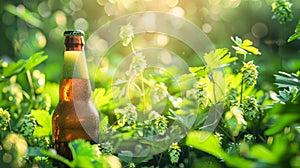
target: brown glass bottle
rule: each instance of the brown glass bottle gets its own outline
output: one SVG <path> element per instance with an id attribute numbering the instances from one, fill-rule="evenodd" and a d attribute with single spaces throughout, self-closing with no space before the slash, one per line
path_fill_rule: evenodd
<path id="1" fill-rule="evenodd" d="M 65 43 L 64 60 L 62 78 L 60 82 L 59 97 L 59 102 L 54 112 L 52 119 L 52 139 L 55 148 L 59 154 L 71 160 L 72 160 L 72 155 L 68 146 L 68 142 L 77 139 L 84 139 L 93 143 L 97 143 L 99 138 L 99 115 L 91 101 L 90 97 L 91 93 L 91 89 L 85 57 L 84 50 L 84 34 L 81 30 L 64 31 L 65 40 L 64 45 Z M 55 161 L 54 160 L 54 165 L 60 167 L 67 167 L 64 165 Z"/>

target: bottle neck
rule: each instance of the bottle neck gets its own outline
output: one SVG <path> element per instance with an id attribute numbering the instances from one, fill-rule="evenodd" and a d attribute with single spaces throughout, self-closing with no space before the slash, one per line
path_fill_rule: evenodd
<path id="1" fill-rule="evenodd" d="M 88 71 L 85 56 L 84 51 L 65 51 L 64 54 L 63 74 L 63 78 L 79 78 L 88 79 Z"/>
<path id="2" fill-rule="evenodd" d="M 85 55 L 83 45 L 84 41 L 82 36 L 67 36 L 65 39 L 65 43 L 64 60 L 62 78 L 60 84 L 60 101 L 64 101 L 83 100 L 89 100 L 91 92 L 91 87 L 89 82 L 88 72 Z"/>

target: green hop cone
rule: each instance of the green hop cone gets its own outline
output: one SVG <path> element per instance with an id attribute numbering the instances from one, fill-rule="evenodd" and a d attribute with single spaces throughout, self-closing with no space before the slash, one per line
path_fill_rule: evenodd
<path id="1" fill-rule="evenodd" d="M 169 147 L 168 151 L 170 160 L 172 164 L 177 163 L 178 163 L 179 158 L 180 156 L 181 150 L 179 145 L 177 144 L 179 143 L 174 143 Z"/>
<path id="2" fill-rule="evenodd" d="M 100 143 L 99 146 L 100 150 L 103 155 L 112 155 L 113 153 L 113 146 L 110 142 L 106 141 L 107 142 Z"/>
<path id="3" fill-rule="evenodd" d="M 258 76 L 257 66 L 252 62 L 254 61 L 250 61 L 247 63 L 243 62 L 243 67 L 241 68 L 241 72 L 243 76 L 242 75 L 243 80 L 247 87 L 248 86 L 254 86 L 256 84 L 256 80 Z"/>
<path id="4" fill-rule="evenodd" d="M 126 125 L 133 126 L 136 122 L 137 118 L 137 114 L 136 107 L 134 105 L 130 104 L 129 104 L 124 108 L 118 108 L 114 110 L 116 116 L 117 122 L 120 127 L 122 127 Z"/>
<path id="5" fill-rule="evenodd" d="M 22 123 L 21 133 L 23 133 L 24 137 L 29 137 L 33 135 L 34 130 L 37 126 L 37 122 L 36 121 L 34 117 L 33 119 L 33 117 L 29 115 L 25 115 Z"/>
<path id="6" fill-rule="evenodd" d="M 122 41 L 122 45 L 126 47 L 127 46 L 128 46 L 134 37 L 134 34 L 133 27 L 130 23 L 126 25 L 125 25 L 120 28 L 120 33 L 119 35 Z"/>
<path id="7" fill-rule="evenodd" d="M 244 115 L 247 120 L 259 119 L 260 118 L 259 113 L 259 109 L 255 98 L 247 96 L 243 101 L 243 107 Z"/>
<path id="8" fill-rule="evenodd" d="M 196 86 L 196 91 L 197 99 L 198 103 L 203 110 L 207 105 L 208 103 L 208 99 L 207 90 L 208 88 L 206 83 L 202 82 L 198 82 Z"/>
<path id="9" fill-rule="evenodd" d="M 167 122 L 168 122 L 166 118 L 164 116 L 160 116 L 156 118 L 155 123 L 155 127 L 158 133 L 161 135 L 165 134 L 165 133 L 167 129 Z"/>
<path id="10" fill-rule="evenodd" d="M 10 115 L 8 111 L 6 110 L 2 110 L 4 109 L 0 108 L 0 130 L 5 131 L 8 129 L 10 120 Z"/>
<path id="11" fill-rule="evenodd" d="M 273 14 L 272 18 L 278 20 L 280 24 L 284 24 L 288 22 L 293 20 L 292 8 L 291 8 L 293 4 L 287 0 L 275 0 L 272 4 L 272 10 Z"/>

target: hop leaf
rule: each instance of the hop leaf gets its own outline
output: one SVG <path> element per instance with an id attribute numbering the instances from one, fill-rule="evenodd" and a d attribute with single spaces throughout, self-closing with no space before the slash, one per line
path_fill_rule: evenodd
<path id="1" fill-rule="evenodd" d="M 243 76 L 242 75 L 243 80 L 247 86 L 254 86 L 256 84 L 256 80 L 258 76 L 257 66 L 252 62 L 254 61 L 250 61 L 247 63 L 243 62 L 243 67 L 241 68 L 241 72 Z"/>
<path id="2" fill-rule="evenodd" d="M 132 40 L 134 36 L 133 26 L 129 23 L 129 24 L 121 26 L 120 30 L 120 34 L 119 35 L 122 41 L 122 45 L 126 47 L 127 46 L 129 45 Z"/>

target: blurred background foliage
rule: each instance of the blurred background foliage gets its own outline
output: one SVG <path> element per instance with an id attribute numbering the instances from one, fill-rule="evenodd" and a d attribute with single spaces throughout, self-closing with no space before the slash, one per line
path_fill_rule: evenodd
<path id="1" fill-rule="evenodd" d="M 163 1 L 159 0 L 30 0 L 1 0 L 0 5 L 0 45 L 1 43 L 0 58 L 7 62 L 28 58 L 33 54 L 39 51 L 44 51 L 49 57 L 45 63 L 39 67 L 46 75 L 47 81 L 59 82 L 63 58 L 62 54 L 63 48 L 63 31 L 70 29 L 83 29 L 86 33 L 86 39 L 94 32 L 106 23 L 121 16 L 137 12 L 148 11 L 154 11 L 167 12 L 189 20 L 195 24 L 205 32 L 215 46 L 217 48 L 231 45 L 230 36 L 238 36 L 253 41 L 255 46 L 261 49 L 263 55 L 255 58 L 258 62 L 260 74 L 265 80 L 258 79 L 258 83 L 265 84 L 259 85 L 265 89 L 272 89 L 274 80 L 272 74 L 279 70 L 293 72 L 300 68 L 300 61 L 297 57 L 300 44 L 298 40 L 287 45 L 287 39 L 294 31 L 300 15 L 300 1 L 294 1 L 292 6 L 294 18 L 291 21 L 281 25 L 278 20 L 272 18 L 272 0 L 203 0 L 199 1 L 167 0 Z M 152 39 L 158 46 L 165 47 L 178 54 L 189 63 L 195 62 L 195 57 L 193 52 L 187 47 L 182 46 L 177 42 L 166 36 L 153 36 Z M 108 59 L 121 60 L 126 54 L 119 47 L 115 47 L 109 52 Z M 138 45 L 144 45 L 140 43 L 149 43 L 149 37 L 145 36 L 139 41 Z M 107 43 L 104 41 L 99 41 L 103 50 L 107 50 Z M 101 66 L 108 66 L 104 59 Z M 90 49 L 88 44 L 86 50 Z"/>

